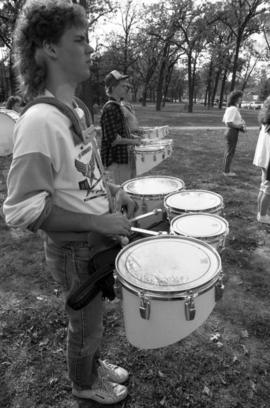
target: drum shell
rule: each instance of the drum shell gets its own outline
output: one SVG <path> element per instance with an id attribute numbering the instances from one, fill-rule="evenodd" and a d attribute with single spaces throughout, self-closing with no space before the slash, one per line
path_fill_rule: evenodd
<path id="1" fill-rule="evenodd" d="M 135 147 L 134 152 L 135 157 L 136 175 L 141 175 L 149 171 L 161 163 L 166 158 L 166 151 L 165 147 L 161 146 L 151 145 L 149 146 Z"/>
<path id="2" fill-rule="evenodd" d="M 116 277 L 121 286 L 123 314 L 126 336 L 129 342 L 136 347 L 143 349 L 153 349 L 167 346 L 179 341 L 190 334 L 204 323 L 212 311 L 217 301 L 217 288 L 222 278 L 222 269 L 217 270 L 216 276 L 204 285 L 188 291 L 170 292 L 156 292 L 142 289 L 133 285 L 119 273 L 118 262 L 116 259 Z M 194 319 L 188 320 L 186 314 L 186 302 L 189 296 L 192 296 L 196 311 Z M 140 308 L 145 301 L 150 303 L 150 314 L 149 318 L 142 317 Z M 190 238 L 186 238 L 205 247 L 210 247 L 208 244 Z M 213 254 L 218 252 L 211 247 Z"/>
<path id="3" fill-rule="evenodd" d="M 177 192 L 173 192 L 164 197 L 164 206 L 169 222 L 175 217 L 179 215 L 182 215 L 188 213 L 204 213 L 215 214 L 221 216 L 223 215 L 224 208 L 223 197 L 218 194 L 212 192 L 201 190 L 184 190 L 187 192 L 191 192 L 210 193 L 214 194 L 218 199 L 219 197 L 219 203 L 216 205 L 198 209 L 192 208 L 191 204 L 190 208 L 186 207 L 184 208 L 179 205 L 179 207 L 174 207 L 170 206 L 168 202 L 173 195 L 177 194 Z"/>
<path id="4" fill-rule="evenodd" d="M 164 198 L 168 193 L 160 191 L 156 193 L 151 194 L 147 194 L 143 192 L 131 192 L 128 188 L 131 182 L 135 182 L 139 183 L 142 181 L 152 180 L 154 182 L 159 179 L 164 179 L 175 181 L 175 187 L 172 186 L 172 191 L 179 191 L 185 188 L 184 181 L 178 178 L 166 176 L 145 176 L 129 180 L 122 184 L 122 188 L 127 192 L 134 201 L 136 201 L 138 207 L 136 211 L 135 216 L 141 215 L 151 211 L 157 208 L 160 208 L 164 210 Z M 160 213 L 160 214 L 148 217 L 143 219 L 136 222 L 137 227 L 146 229 L 151 227 L 153 224 L 161 222 L 164 218 L 164 213 Z"/>
<path id="5" fill-rule="evenodd" d="M 227 221 L 223 218 L 217 214 L 203 213 L 191 213 L 187 214 L 183 214 L 173 218 L 170 223 L 170 233 L 173 235 L 183 236 L 195 238 L 207 243 L 217 250 L 220 254 L 225 248 L 226 242 L 226 238 L 229 232 L 229 226 Z M 208 217 L 209 221 L 213 220 L 214 221 L 216 220 L 224 226 L 223 230 L 215 235 L 209 236 L 205 233 L 204 235 L 202 232 L 194 234 L 194 231 L 190 232 L 186 230 L 185 233 L 180 231 L 176 224 L 180 221 L 186 219 L 191 216 L 192 217 L 200 216 L 204 216 Z M 198 230 L 199 232 L 199 227 Z"/>
<path id="6" fill-rule="evenodd" d="M 215 305 L 215 286 L 211 287 L 207 292 L 203 293 L 195 298 L 196 315 L 195 320 L 187 321 L 185 315 L 185 299 L 151 299 L 150 294 L 145 291 L 144 296 L 149 296 L 151 301 L 151 316 L 150 320 L 142 319 L 139 312 L 140 304 L 139 291 L 137 294 L 132 292 L 122 285 L 122 303 L 125 329 L 127 338 L 130 343 L 136 347 L 143 349 L 153 349 L 167 346 L 181 340 L 186 337 L 203 324 L 209 316 Z"/>
<path id="7" fill-rule="evenodd" d="M 1 109 L 0 112 L 0 156 L 6 156 L 12 153 L 13 147 L 13 138 L 12 136 L 14 128 L 16 121 L 19 117 L 19 114 L 15 111 L 10 110 L 6 109 Z"/>

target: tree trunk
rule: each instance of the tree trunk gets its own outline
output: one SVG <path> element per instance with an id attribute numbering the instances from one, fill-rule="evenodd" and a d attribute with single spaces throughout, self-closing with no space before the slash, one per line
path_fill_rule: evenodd
<path id="1" fill-rule="evenodd" d="M 232 73 L 232 79 L 230 89 L 230 91 L 233 91 L 235 86 L 236 80 L 237 70 L 239 54 L 241 42 L 241 37 L 243 36 L 238 36 L 236 43 L 236 45 L 234 59 Z"/>
<path id="2" fill-rule="evenodd" d="M 157 86 L 156 101 L 156 111 L 160 111 L 161 110 L 162 98 L 163 87 L 165 68 L 166 70 L 168 52 L 169 48 L 169 44 L 166 44 L 164 48 L 162 57 L 161 62 L 159 73 Z"/>
<path id="3" fill-rule="evenodd" d="M 219 109 L 222 109 L 222 103 L 223 103 L 225 87 L 227 78 L 227 74 L 228 70 L 226 68 L 225 71 L 224 71 L 222 80 L 220 93 L 219 104 Z"/>

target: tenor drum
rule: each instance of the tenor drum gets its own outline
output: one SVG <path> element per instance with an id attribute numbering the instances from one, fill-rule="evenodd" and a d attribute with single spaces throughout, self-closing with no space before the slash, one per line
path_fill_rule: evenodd
<path id="1" fill-rule="evenodd" d="M 142 349 L 153 349 L 170 345 L 187 336 L 199 327 L 208 317 L 214 308 L 216 301 L 221 298 L 223 290 L 221 259 L 217 251 L 208 244 L 193 238 L 168 235 L 141 239 L 128 245 L 121 250 L 116 259 L 116 280 L 119 284 L 122 294 L 122 304 L 126 337 L 131 344 Z"/>
<path id="2" fill-rule="evenodd" d="M 16 112 L 11 110 L 5 109 L 0 109 L 0 156 L 6 156 L 12 153 L 13 147 L 13 141 L 12 136 L 15 123 L 19 116 L 20 115 Z"/>
<path id="3" fill-rule="evenodd" d="M 224 250 L 225 246 L 226 237 L 229 232 L 229 225 L 227 221 L 223 218 L 215 214 L 203 213 L 187 213 L 173 218 L 170 224 L 170 234 L 191 237 L 202 240 L 215 248 L 220 253 Z"/>
<path id="4" fill-rule="evenodd" d="M 214 192 L 203 190 L 187 190 L 179 192 L 172 193 L 165 197 L 164 201 L 164 205 L 167 215 L 170 220 L 176 216 L 185 213 L 190 213 L 188 212 L 197 213 L 204 212 L 209 213 L 213 213 L 218 215 L 222 215 L 224 207 L 224 205 L 222 196 Z"/>
<path id="5" fill-rule="evenodd" d="M 184 182 L 178 178 L 167 176 L 146 176 L 129 180 L 123 183 L 122 187 L 130 196 L 133 199 L 137 202 L 138 206 L 135 216 L 149 212 L 157 208 L 161 208 L 164 210 L 163 202 L 166 195 L 172 192 L 176 192 L 182 190 L 185 186 Z M 160 222 L 163 218 L 163 214 L 161 212 L 159 215 L 151 216 L 136 222 L 139 228 L 149 228 L 154 223 Z"/>
<path id="6" fill-rule="evenodd" d="M 142 145 L 141 146 L 137 146 L 134 148 L 135 160 L 136 171 L 136 175 L 140 175 L 145 173 L 149 171 L 158 165 L 164 160 L 165 160 L 166 152 L 164 146 L 158 145 L 150 145 L 146 146 Z"/>

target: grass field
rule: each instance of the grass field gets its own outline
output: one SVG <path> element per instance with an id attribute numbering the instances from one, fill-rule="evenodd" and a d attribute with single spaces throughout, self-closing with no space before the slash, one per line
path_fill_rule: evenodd
<path id="1" fill-rule="evenodd" d="M 222 130 L 190 130 L 171 131 L 170 137 L 174 140 L 173 156 L 154 169 L 150 174 L 175 176 L 184 180 L 187 189 L 195 188 L 213 191 L 222 195 L 225 206 L 224 216 L 229 223 L 230 231 L 225 250 L 222 254 L 222 263 L 225 276 L 225 289 L 223 299 L 218 302 L 213 312 L 200 328 L 176 344 L 156 350 L 139 350 L 129 344 L 126 339 L 120 303 L 106 304 L 107 312 L 104 319 L 105 331 L 103 350 L 104 356 L 126 367 L 131 373 L 128 398 L 116 408 L 269 408 L 270 370 L 270 312 L 269 231 L 256 222 L 256 200 L 260 178 L 259 171 L 252 165 L 252 161 L 258 133 L 252 129 L 240 137 L 233 169 L 239 176 L 235 178 L 223 178 L 222 173 L 222 162 L 224 143 Z M 0 278 L 0 408 L 97 408 L 99 404 L 71 398 L 70 385 L 66 375 L 65 354 L 66 318 L 63 311 L 61 292 L 54 283 L 44 263 L 42 244 L 38 236 L 30 234 L 24 234 L 6 227 L 0 218 L 1 273 Z M 180 121 L 168 106 L 168 111 L 156 114 L 151 108 L 137 113 L 142 125 L 149 126 L 165 124 L 180 126 Z M 192 121 L 195 126 L 202 124 L 201 117 L 194 115 Z M 205 117 L 210 122 L 214 116 L 212 112 Z M 6 192 L 2 186 L 2 201 Z M 258 113 L 253 113 L 254 122 Z M 2 168 L 5 162 L 1 159 Z"/>

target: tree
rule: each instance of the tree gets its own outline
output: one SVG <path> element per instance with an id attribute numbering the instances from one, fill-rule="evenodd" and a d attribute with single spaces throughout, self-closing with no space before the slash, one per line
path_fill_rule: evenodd
<path id="1" fill-rule="evenodd" d="M 264 0 L 228 0 L 223 3 L 219 16 L 220 21 L 230 29 L 235 41 L 235 47 L 232 71 L 231 91 L 234 89 L 236 81 L 238 62 L 240 51 L 244 41 L 248 39 L 253 34 L 260 31 L 260 19 L 257 17 L 266 12 L 266 9 Z"/>

